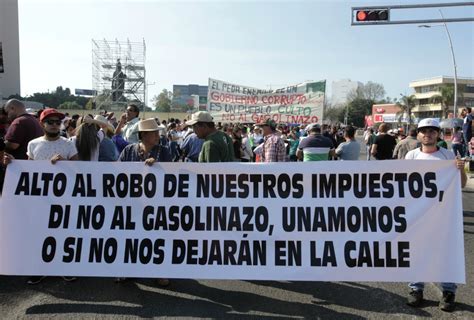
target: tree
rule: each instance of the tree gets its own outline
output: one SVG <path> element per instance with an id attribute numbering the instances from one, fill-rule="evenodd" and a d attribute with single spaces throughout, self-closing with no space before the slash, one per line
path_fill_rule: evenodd
<path id="1" fill-rule="evenodd" d="M 71 94 L 71 92 L 69 88 L 63 89 L 63 87 L 61 86 L 59 86 L 55 89 L 57 90 L 53 93 L 57 96 L 63 98 L 68 98 Z"/>
<path id="2" fill-rule="evenodd" d="M 380 84 L 369 81 L 356 89 L 352 90 L 347 97 L 350 102 L 357 99 L 364 100 L 370 100 L 375 103 L 383 99 L 385 95 L 385 90 L 382 84 Z"/>
<path id="3" fill-rule="evenodd" d="M 20 100 L 24 100 L 24 99 L 21 95 L 17 94 L 12 95 L 8 96 L 7 100 L 14 99 Z"/>
<path id="4" fill-rule="evenodd" d="M 347 108 L 347 123 L 355 126 L 362 127 L 365 125 L 365 116 L 371 114 L 373 104 L 373 100 L 367 99 L 363 99 L 357 98 L 359 99 L 355 99 L 348 103 Z"/>
<path id="5" fill-rule="evenodd" d="M 66 100 L 75 102 L 81 106 L 81 108 L 85 108 L 89 100 L 91 100 L 92 99 L 87 97 L 81 96 L 70 95 L 68 99 Z"/>
<path id="6" fill-rule="evenodd" d="M 349 101 L 347 105 L 346 114 L 347 112 L 347 122 L 361 127 L 365 125 L 365 116 L 372 114 L 372 108 L 373 104 L 378 103 L 385 103 L 389 98 L 384 99 L 385 93 L 383 85 L 369 81 L 356 89 L 350 92 L 347 97 Z"/>
<path id="7" fill-rule="evenodd" d="M 171 102 L 173 97 L 173 93 L 172 92 L 167 90 L 168 89 L 163 89 L 163 90 L 159 95 L 154 97 L 152 100 L 156 111 L 161 112 L 170 112 L 171 108 Z"/>
<path id="8" fill-rule="evenodd" d="M 399 124 L 400 124 L 404 114 L 406 114 L 408 120 L 407 125 L 407 129 L 409 129 L 411 125 L 411 117 L 412 111 L 415 106 L 416 97 L 413 95 L 408 96 L 400 94 L 401 96 L 400 100 L 396 102 L 396 104 L 400 109 L 400 110 L 396 115 Z"/>
<path id="9" fill-rule="evenodd" d="M 454 85 L 449 85 L 441 87 L 440 86 L 439 93 L 431 98 L 432 103 L 440 103 L 442 106 L 442 117 L 444 118 L 448 118 L 448 114 L 450 110 L 450 106 L 454 106 Z M 462 88 L 461 89 L 459 85 L 458 87 L 458 91 L 462 92 Z M 460 95 L 462 100 L 463 96 L 462 93 Z M 457 117 L 456 113 L 454 116 Z"/>
<path id="10" fill-rule="evenodd" d="M 364 99 L 369 100 L 376 102 L 383 98 L 385 94 L 386 93 L 382 84 L 380 84 L 369 81 L 363 86 L 364 94 Z"/>
<path id="11" fill-rule="evenodd" d="M 76 102 L 75 102 L 68 101 L 63 103 L 58 106 L 58 109 L 83 109 L 83 107 Z"/>
<path id="12" fill-rule="evenodd" d="M 90 110 L 95 109 L 95 104 L 93 100 L 94 99 L 88 99 L 87 104 L 86 102 L 85 108 L 86 110 Z"/>
<path id="13" fill-rule="evenodd" d="M 22 97 L 18 95 L 14 96 L 16 98 L 20 100 L 32 101 L 39 102 L 48 107 L 52 107 L 57 108 L 66 102 L 75 102 L 80 106 L 77 108 L 81 109 L 84 108 L 89 98 L 79 96 L 75 96 L 71 94 L 71 90 L 69 88 L 63 89 L 63 86 L 58 86 L 55 91 L 51 92 L 45 92 L 41 93 L 39 92 L 33 94 L 27 97 Z"/>
<path id="14" fill-rule="evenodd" d="M 331 121 L 333 123 L 338 122 L 342 123 L 344 121 L 345 107 L 329 107 L 331 108 L 326 108 L 324 114 L 324 119 L 327 120 Z"/>
<path id="15" fill-rule="evenodd" d="M 397 98 L 392 99 L 392 98 L 387 96 L 387 97 L 384 98 L 378 101 L 377 100 L 377 104 L 389 104 L 396 103 L 398 101 Z"/>

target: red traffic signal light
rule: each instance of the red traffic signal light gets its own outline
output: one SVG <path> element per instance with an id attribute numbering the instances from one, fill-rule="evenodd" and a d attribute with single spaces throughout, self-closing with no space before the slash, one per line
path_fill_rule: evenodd
<path id="1" fill-rule="evenodd" d="M 369 12 L 365 11 L 360 10 L 362 11 L 357 11 L 356 17 L 357 21 L 366 21 L 368 17 L 368 13 Z"/>
<path id="2" fill-rule="evenodd" d="M 389 10 L 387 9 L 379 9 L 375 10 L 357 10 L 356 15 L 356 20 L 357 22 L 376 21 L 388 21 L 389 19 Z"/>

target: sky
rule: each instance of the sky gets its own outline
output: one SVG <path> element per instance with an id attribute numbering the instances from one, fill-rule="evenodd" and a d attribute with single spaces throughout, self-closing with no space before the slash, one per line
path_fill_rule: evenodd
<path id="1" fill-rule="evenodd" d="M 330 99 L 332 81 L 348 79 L 365 83 L 370 81 L 382 84 L 390 98 L 413 93 L 409 81 L 444 75 L 453 76 L 453 65 L 446 31 L 442 25 L 435 25 L 431 28 L 419 28 L 416 24 L 377 26 L 351 26 L 351 7 L 362 6 L 460 2 L 447 0 L 415 1 L 229 1 L 77 0 L 19 0 L 21 90 L 23 95 L 54 90 L 58 86 L 85 89 L 92 89 L 92 39 L 140 42 L 144 39 L 146 44 L 146 66 L 149 101 L 164 89 L 172 90 L 173 84 L 192 84 L 207 85 L 209 78 L 265 89 L 277 88 L 310 80 L 326 80 L 328 85 L 327 94 Z M 474 77 L 474 22 L 448 23 L 456 59 L 458 77 Z M 392 10 L 390 20 L 440 19 L 439 9 L 416 9 Z M 474 17 L 474 7 L 441 8 L 445 18 Z"/>

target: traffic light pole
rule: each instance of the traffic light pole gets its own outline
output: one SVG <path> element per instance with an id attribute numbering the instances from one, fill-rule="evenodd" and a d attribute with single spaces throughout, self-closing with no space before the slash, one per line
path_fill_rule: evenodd
<path id="1" fill-rule="evenodd" d="M 457 67 L 451 37 L 446 22 L 459 22 L 474 21 L 474 17 L 463 18 L 445 19 L 442 13 L 441 9 L 439 9 L 441 19 L 408 20 L 400 20 L 392 21 L 390 18 L 390 10 L 399 9 L 439 8 L 444 7 L 469 6 L 474 6 L 474 2 L 469 2 L 446 3 L 430 4 L 400 5 L 378 6 L 352 7 L 352 18 L 351 25 L 355 26 L 370 25 L 413 24 L 421 24 L 442 23 L 445 29 L 448 39 L 450 47 L 454 69 L 454 105 L 453 116 L 457 117 Z"/>
<path id="2" fill-rule="evenodd" d="M 352 19 L 351 24 L 352 26 L 373 25 L 382 25 L 405 24 L 420 24 L 435 23 L 458 22 L 465 22 L 474 21 L 474 17 L 461 18 L 439 19 L 410 20 L 377 20 L 373 21 L 369 20 L 363 21 L 357 21 L 355 12 L 356 14 L 358 11 L 369 10 L 384 10 L 388 11 L 398 9 L 409 9 L 432 8 L 448 7 L 463 6 L 474 6 L 474 2 L 469 2 L 446 3 L 432 4 L 401 5 L 377 6 L 352 7 Z"/>

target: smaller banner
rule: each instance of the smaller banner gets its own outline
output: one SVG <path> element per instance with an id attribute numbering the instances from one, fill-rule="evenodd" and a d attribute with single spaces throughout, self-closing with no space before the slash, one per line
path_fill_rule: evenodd
<path id="1" fill-rule="evenodd" d="M 97 91 L 96 90 L 86 89 L 75 89 L 75 95 L 88 96 L 95 96 L 97 95 Z"/>
<path id="2" fill-rule="evenodd" d="M 291 124 L 299 124 L 322 123 L 324 104 L 326 81 L 310 82 L 298 84 L 275 90 L 265 90 L 226 82 L 209 78 L 208 101 L 208 109 L 216 122 L 260 123 L 265 121 L 270 118 L 278 123 Z"/>

